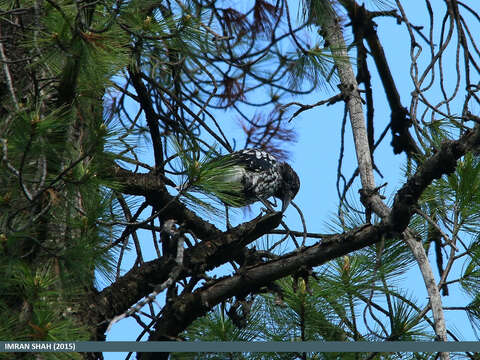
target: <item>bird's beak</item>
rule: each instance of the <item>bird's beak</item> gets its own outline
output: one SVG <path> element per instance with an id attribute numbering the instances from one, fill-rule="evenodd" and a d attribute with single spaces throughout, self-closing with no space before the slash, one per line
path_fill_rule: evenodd
<path id="1" fill-rule="evenodd" d="M 291 194 L 286 194 L 286 195 L 282 200 L 282 207 L 281 211 L 283 214 L 289 205 L 292 199 L 293 198 L 289 195 Z"/>

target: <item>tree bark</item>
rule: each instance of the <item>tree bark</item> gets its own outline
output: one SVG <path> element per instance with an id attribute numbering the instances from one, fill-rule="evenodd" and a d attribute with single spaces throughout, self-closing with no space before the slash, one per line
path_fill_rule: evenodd
<path id="1" fill-rule="evenodd" d="M 361 100 L 355 75 L 348 57 L 347 48 L 344 40 L 339 18 L 332 16 L 326 20 L 322 27 L 323 34 L 331 50 L 340 81 L 342 90 L 346 96 L 346 101 L 349 112 L 356 152 L 363 192 L 368 199 L 367 203 L 377 215 L 384 219 L 390 216 L 391 211 L 383 202 L 375 190 L 375 183 L 365 122 Z M 416 240 L 411 230 L 407 229 L 403 233 L 404 238 L 414 255 L 421 272 L 428 293 L 433 314 L 436 334 L 439 340 L 447 341 L 445 321 L 440 293 L 435 281 L 433 271 L 421 242 Z M 449 359 L 449 353 L 441 353 L 442 360 Z"/>

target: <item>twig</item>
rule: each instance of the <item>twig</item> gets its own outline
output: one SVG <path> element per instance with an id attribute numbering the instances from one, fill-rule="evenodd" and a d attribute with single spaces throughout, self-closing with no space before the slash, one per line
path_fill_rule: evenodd
<path id="1" fill-rule="evenodd" d="M 11 74 L 8 65 L 9 61 L 5 53 L 4 47 L 3 45 L 3 41 L 0 41 L 0 55 L 2 60 L 3 68 L 8 87 L 12 98 L 12 102 L 14 103 L 16 109 L 18 110 L 19 108 L 19 104 L 16 96 Z M 2 37 L 1 28 L 0 30 L 0 38 Z"/>
<path id="2" fill-rule="evenodd" d="M 335 234 L 330 234 L 312 233 L 299 231 L 289 230 L 290 231 L 282 230 L 272 230 L 268 233 L 272 234 L 276 234 L 287 235 L 292 234 L 295 236 L 303 236 L 305 233 L 307 237 L 312 238 L 322 239 L 334 237 L 337 235 Z"/>
<path id="3" fill-rule="evenodd" d="M 177 252 L 175 260 L 177 265 L 173 268 L 168 279 L 161 284 L 155 286 L 154 291 L 143 300 L 122 314 L 114 317 L 110 322 L 106 331 L 107 333 L 115 323 L 140 311 L 141 308 L 145 305 L 153 302 L 158 294 L 171 285 L 177 280 L 182 270 L 184 249 L 183 245 L 185 240 L 182 232 L 175 228 L 175 224 L 174 220 L 166 220 L 164 227 L 164 231 L 177 238 Z"/>
<path id="4" fill-rule="evenodd" d="M 362 186 L 365 191 L 375 189 L 375 183 L 365 123 L 362 106 L 357 89 L 358 85 L 351 64 L 346 59 L 348 59 L 345 42 L 338 18 L 334 17 L 328 20 L 322 28 L 325 38 L 330 45 L 338 71 L 343 90 L 348 91 L 346 102 L 349 110 L 352 126 L 361 182 Z M 430 299 L 434 319 L 436 335 L 443 341 L 447 340 L 445 321 L 440 294 L 436 284 L 432 269 L 427 257 L 422 243 L 417 241 L 412 231 L 407 228 L 402 234 L 415 257 L 422 274 Z M 391 214 L 391 210 L 383 202 L 378 194 L 372 194 L 367 200 L 370 207 L 383 219 L 389 218 Z M 442 360 L 448 360 L 450 355 L 446 352 L 441 352 Z M 335 60 L 338 58 L 344 59 L 341 61 Z"/>
<path id="5" fill-rule="evenodd" d="M 440 234 L 444 239 L 446 243 L 447 243 L 451 246 L 457 251 L 459 250 L 456 246 L 442 230 L 434 220 L 432 219 L 425 213 L 419 208 L 416 208 L 415 211 L 420 215 L 425 218 L 425 220 L 435 228 Z"/>
<path id="6" fill-rule="evenodd" d="M 344 94 L 340 93 L 328 99 L 319 101 L 318 103 L 308 105 L 299 103 L 300 102 L 291 102 L 286 104 L 280 107 L 283 109 L 283 110 L 290 106 L 295 105 L 300 107 L 291 117 L 288 121 L 289 122 L 290 122 L 301 113 L 312 108 L 326 104 L 328 105 L 332 105 L 335 103 L 344 99 Z"/>
<path id="7" fill-rule="evenodd" d="M 304 247 L 306 242 L 307 236 L 307 229 L 305 220 L 302 212 L 300 208 L 292 201 L 291 200 L 291 205 L 296 209 L 299 214 L 302 223 L 303 229 L 303 238 L 301 247 Z"/>

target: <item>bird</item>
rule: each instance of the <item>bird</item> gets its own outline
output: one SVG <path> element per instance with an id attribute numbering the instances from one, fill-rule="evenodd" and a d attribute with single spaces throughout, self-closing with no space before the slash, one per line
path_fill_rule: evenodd
<path id="1" fill-rule="evenodd" d="M 232 196 L 236 201 L 228 201 L 228 197 L 221 197 L 222 201 L 226 206 L 227 212 L 227 228 L 228 226 L 228 206 L 240 207 L 246 206 L 258 201 L 262 201 L 266 200 L 272 196 L 281 200 L 282 202 L 281 212 L 284 212 L 298 192 L 300 187 L 300 180 L 297 174 L 288 163 L 279 161 L 272 155 L 265 150 L 251 148 L 238 151 L 225 155 L 221 156 L 214 161 L 220 161 L 225 160 L 228 165 L 228 170 L 216 176 L 216 181 L 224 185 L 224 193 Z"/>

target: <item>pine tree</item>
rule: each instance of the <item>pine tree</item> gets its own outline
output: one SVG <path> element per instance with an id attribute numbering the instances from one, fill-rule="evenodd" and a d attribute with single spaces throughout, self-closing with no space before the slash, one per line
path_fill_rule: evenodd
<path id="1" fill-rule="evenodd" d="M 429 20 L 417 25 L 401 2 L 374 2 L 366 7 L 353 0 L 304 0 L 299 8 L 297 2 L 260 0 L 234 5 L 226 1 L 80 1 L 58 0 L 39 1 L 7 0 L 0 2 L 0 268 L 0 340 L 105 340 L 108 328 L 129 316 L 140 325 L 132 340 L 232 340 L 321 341 L 456 340 L 461 338 L 444 316 L 449 310 L 466 313 L 475 332 L 479 330 L 479 240 L 480 186 L 478 92 L 479 56 L 475 34 L 480 10 L 456 0 L 446 0 L 444 10 L 427 0 L 424 4 Z M 223 205 L 241 206 L 240 190 L 223 181 L 237 169 L 228 154 L 246 148 L 257 148 L 287 163 L 296 136 L 294 125 L 308 112 L 321 114 L 324 105 L 344 106 L 338 168 L 328 170 L 315 149 L 300 155 L 323 172 L 337 172 L 338 211 L 328 234 L 308 232 L 309 224 L 326 219 L 304 217 L 301 206 L 291 205 L 301 218 L 303 229 L 295 229 L 277 208 L 261 199 L 267 209 L 234 227 L 224 229 Z M 411 64 L 412 93 L 401 93 L 389 56 L 383 49 L 382 21 L 394 21 L 409 34 L 411 48 L 404 60 Z M 406 158 L 401 184 L 388 201 L 374 174 L 386 166 L 377 155 L 379 146 L 387 142 L 391 132 L 390 152 Z M 287 353 L 283 354 L 229 353 L 229 358 L 399 358 L 398 354 Z M 419 268 L 429 299 L 419 299 L 396 282 L 411 268 Z M 350 125 L 358 167 L 348 179 L 342 163 L 349 144 L 344 132 Z M 452 306 L 443 305 L 447 295 L 463 290 L 466 302 Z M 51 358 L 102 358 L 102 354 L 57 354 Z M 374 116 L 374 110 L 386 108 L 392 116 L 387 122 Z M 234 137 L 228 130 L 235 120 L 240 130 Z M 435 354 L 412 354 L 412 358 L 435 358 Z M 224 273 L 218 279 L 210 273 L 220 268 Z M 130 255 L 134 258 L 132 267 L 124 265 Z M 377 100 L 380 92 L 386 97 L 385 105 Z M 195 355 L 171 354 L 172 359 Z M 458 77 L 449 75 L 453 63 Z M 221 358 L 224 354 L 209 354 L 208 358 Z M 381 86 L 371 79 L 377 73 Z M 153 354 L 137 354 L 144 360 Z M 449 352 L 438 355 L 449 360 Z"/>

